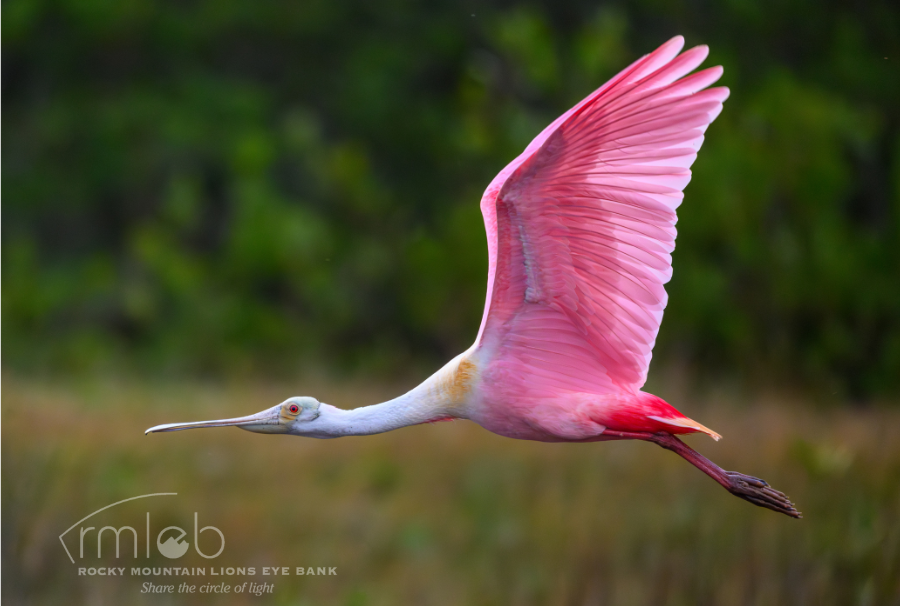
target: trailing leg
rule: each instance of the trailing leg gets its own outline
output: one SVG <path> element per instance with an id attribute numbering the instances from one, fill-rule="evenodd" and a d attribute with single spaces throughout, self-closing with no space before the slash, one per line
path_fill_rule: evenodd
<path id="1" fill-rule="evenodd" d="M 639 439 L 652 442 L 666 449 L 674 452 L 708 475 L 734 495 L 756 505 L 796 518 L 802 518 L 801 514 L 783 493 L 772 488 L 763 480 L 737 472 L 726 471 L 692 449 L 672 434 L 665 433 L 623 432 L 608 430 L 602 434 L 605 439 Z"/>

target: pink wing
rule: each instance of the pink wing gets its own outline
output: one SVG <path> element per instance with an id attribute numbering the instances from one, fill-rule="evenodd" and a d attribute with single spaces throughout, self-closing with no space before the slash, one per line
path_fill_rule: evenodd
<path id="1" fill-rule="evenodd" d="M 729 90 L 723 87 L 703 90 L 722 76 L 718 66 L 684 77 L 704 60 L 708 51 L 704 45 L 678 55 L 684 43 L 680 35 L 643 57 L 548 126 L 528 147 L 491 182 L 481 201 L 489 248 L 489 275 L 485 311 L 476 345 L 492 357 L 491 372 L 522 383 L 535 395 L 563 390 L 597 393 L 638 390 L 644 383 L 667 297 L 663 285 L 671 278 L 676 215 L 706 128 L 720 112 Z"/>

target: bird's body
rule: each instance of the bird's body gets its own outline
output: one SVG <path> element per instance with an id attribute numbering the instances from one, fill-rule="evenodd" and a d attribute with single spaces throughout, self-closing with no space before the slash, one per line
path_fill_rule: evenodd
<path id="1" fill-rule="evenodd" d="M 407 394 L 378 406 L 385 407 L 370 412 L 366 424 L 354 426 L 355 435 L 379 433 L 377 423 L 382 417 L 387 422 L 402 418 L 404 425 L 455 419 L 468 419 L 503 437 L 547 442 L 590 441 L 600 438 L 607 428 L 625 431 L 667 432 L 677 434 L 704 432 L 718 439 L 718 434 L 687 418 L 663 400 L 651 394 L 639 391 L 632 393 L 621 391 L 600 393 L 567 389 L 548 389 L 544 392 L 528 393 L 526 380 L 512 382 L 506 378 L 507 366 L 503 358 L 495 358 L 490 350 L 474 347 L 455 358 L 421 384 Z"/>
<path id="2" fill-rule="evenodd" d="M 729 89 L 708 87 L 723 74 L 719 66 L 690 74 L 707 56 L 706 46 L 679 53 L 684 41 L 678 36 L 630 66 L 547 127 L 487 188 L 480 203 L 488 239 L 489 267 L 485 312 L 474 344 L 409 393 L 384 403 L 346 411 L 308 398 L 292 398 L 267 411 L 239 419 L 158 426 L 147 431 L 169 431 L 198 427 L 233 425 L 265 433 L 285 433 L 322 438 L 375 434 L 415 424 L 466 418 L 503 437 L 550 442 L 579 442 L 630 439 L 649 440 L 680 454 L 739 497 L 795 517 L 800 516 L 786 498 L 760 480 L 720 469 L 679 441 L 674 435 L 703 432 L 718 440 L 720 435 L 685 416 L 659 397 L 641 391 L 667 299 L 664 284 L 671 278 L 676 214 L 707 127 L 720 112 Z"/>

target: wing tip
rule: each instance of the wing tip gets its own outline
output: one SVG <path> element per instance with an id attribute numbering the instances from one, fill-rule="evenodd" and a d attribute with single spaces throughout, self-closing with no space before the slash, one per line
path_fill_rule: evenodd
<path id="1" fill-rule="evenodd" d="M 660 49 L 665 48 L 669 48 L 677 46 L 679 51 L 684 47 L 685 41 L 683 35 L 677 34 L 661 45 Z"/>
<path id="2" fill-rule="evenodd" d="M 701 44 L 691 48 L 683 53 L 683 55 L 690 54 L 698 66 L 701 63 L 708 57 L 709 53 L 709 46 L 705 44 Z M 696 55 L 696 57 L 692 56 Z"/>
<path id="3" fill-rule="evenodd" d="M 668 63 L 680 53 L 685 43 L 683 35 L 676 35 L 651 52 L 640 59 L 632 66 L 635 67 L 641 66 L 637 73 L 642 77 L 651 72 Z"/>

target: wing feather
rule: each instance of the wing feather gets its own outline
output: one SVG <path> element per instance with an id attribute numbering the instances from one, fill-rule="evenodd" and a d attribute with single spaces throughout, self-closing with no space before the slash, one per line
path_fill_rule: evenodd
<path id="1" fill-rule="evenodd" d="M 487 232 L 490 263 L 485 313 L 475 347 L 492 351 L 491 371 L 515 378 L 532 393 L 568 390 L 604 393 L 616 390 L 636 391 L 643 385 L 667 298 L 664 285 L 672 277 L 671 253 L 674 249 L 676 212 L 691 176 L 690 168 L 703 141 L 705 130 L 721 111 L 727 88 L 707 88 L 722 76 L 721 66 L 692 73 L 708 55 L 704 45 L 679 54 L 684 40 L 677 36 L 646 57 L 639 59 L 546 128 L 488 187 L 481 202 Z"/>

